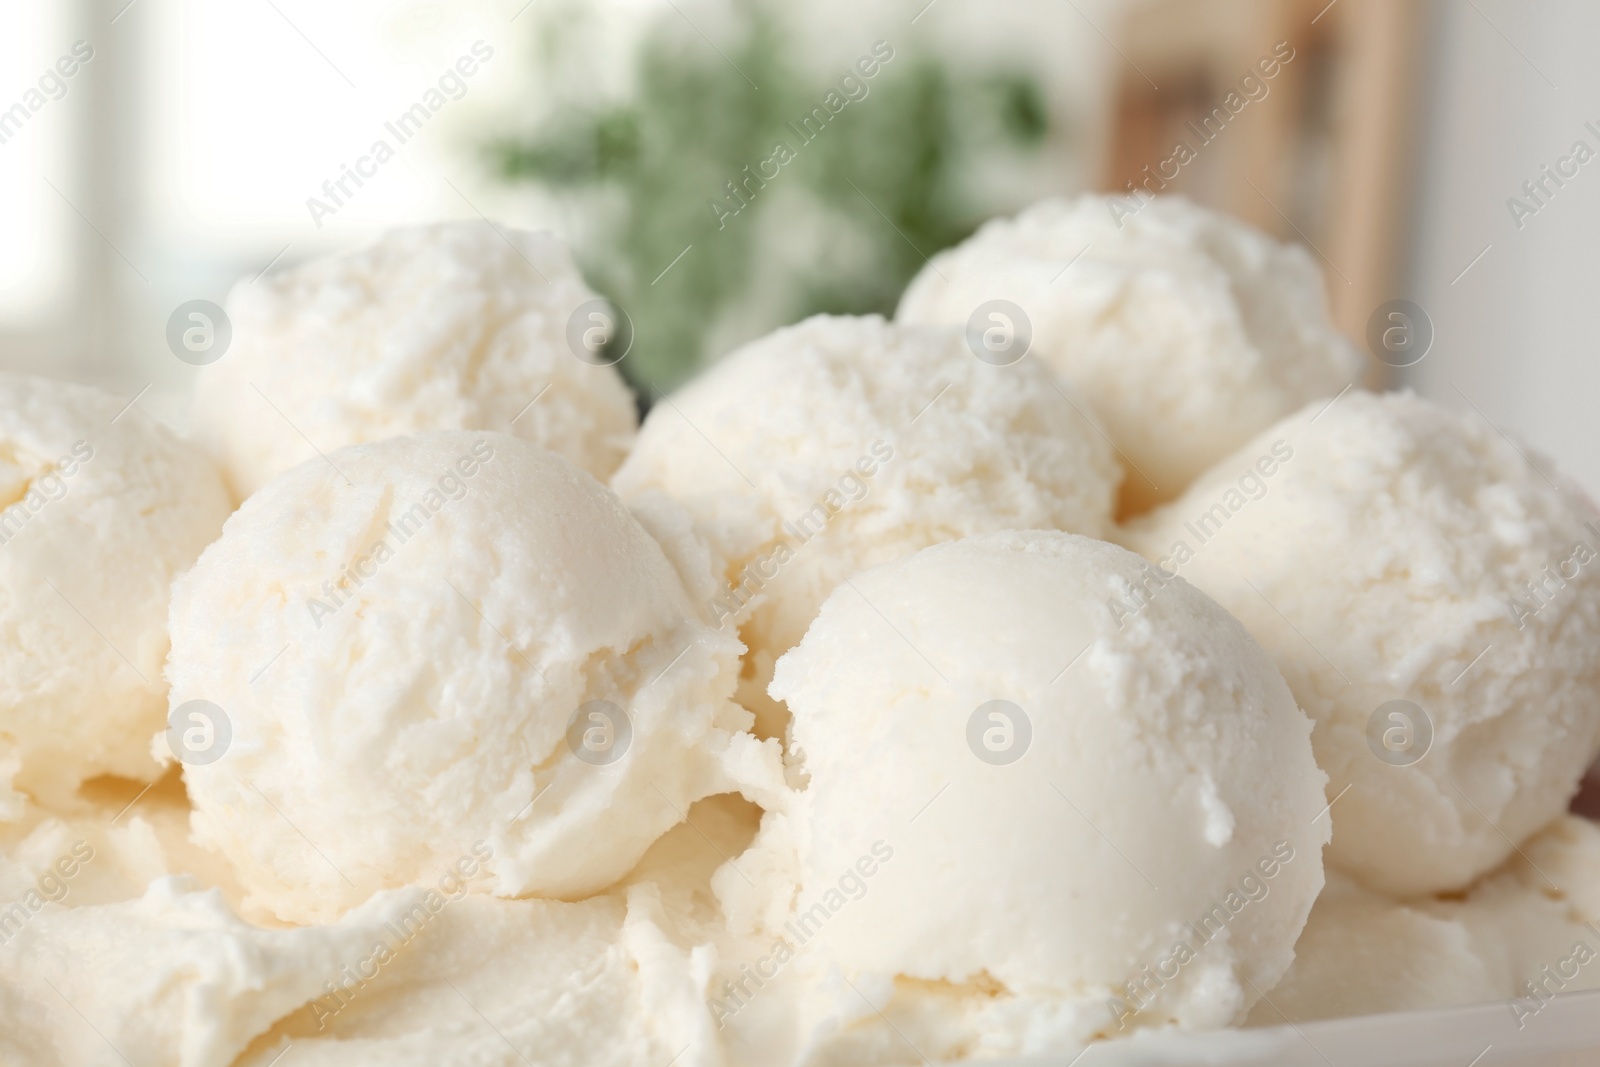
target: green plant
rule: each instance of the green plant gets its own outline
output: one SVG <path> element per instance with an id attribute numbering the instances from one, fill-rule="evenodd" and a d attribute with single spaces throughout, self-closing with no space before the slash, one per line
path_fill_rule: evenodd
<path id="1" fill-rule="evenodd" d="M 626 309 L 634 321 L 635 345 L 623 368 L 641 389 L 669 388 L 729 345 L 812 313 L 891 313 L 905 284 L 932 253 L 964 238 L 997 206 L 970 191 L 966 177 L 974 152 L 1035 152 L 1052 128 L 1043 92 L 1031 77 L 1013 72 L 969 76 L 902 44 L 867 84 L 866 97 L 851 102 L 808 142 L 792 126 L 838 85 L 803 77 L 785 46 L 780 20 L 759 0 L 743 0 L 746 30 L 732 48 L 685 47 L 679 35 L 648 35 L 637 53 L 636 94 L 620 107 L 561 114 L 526 138 L 497 140 L 486 148 L 492 165 L 504 180 L 531 182 L 578 197 L 596 218 L 595 239 L 576 253 L 592 285 Z M 793 156 L 741 210 L 728 188 L 767 161 L 781 142 Z"/>

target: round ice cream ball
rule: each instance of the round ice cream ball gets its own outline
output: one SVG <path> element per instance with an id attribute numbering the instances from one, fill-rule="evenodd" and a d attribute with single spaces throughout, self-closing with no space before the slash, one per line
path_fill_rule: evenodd
<path id="1" fill-rule="evenodd" d="M 122 398 L 66 382 L 0 373 L 0 819 L 21 813 L 19 790 L 53 806 L 62 806 L 84 780 L 106 774 L 149 780 L 159 771 L 149 752 L 149 737 L 165 720 L 167 691 L 160 672 L 168 649 L 166 607 L 171 582 L 220 531 L 231 505 L 221 476 L 209 459 Z"/>
<path id="2" fill-rule="evenodd" d="M 220 454 L 237 495 L 246 497 L 279 473 L 323 451 L 408 433 L 440 429 L 487 429 L 511 433 L 556 452 L 603 480 L 625 455 L 636 426 L 635 402 L 615 369 L 582 345 L 585 330 L 606 328 L 588 314 L 613 315 L 601 305 L 581 310 L 598 298 L 584 283 L 564 246 L 547 235 L 508 230 L 486 222 L 460 222 L 396 230 L 358 252 L 237 284 L 227 301 L 233 340 L 220 359 L 200 372 L 192 413 L 199 434 Z M 616 323 L 615 341 L 623 345 L 632 332 Z"/>
<path id="3" fill-rule="evenodd" d="M 1380 891 L 1401 895 L 1460 888 L 1504 859 L 1521 840 L 1562 812 L 1600 744 L 1600 539 L 1584 500 L 1490 425 L 1407 393 L 1351 393 L 1331 405 L 1319 401 L 1273 427 L 1220 463 L 1180 499 L 1130 525 L 1125 539 L 1160 567 L 1182 574 L 1231 610 L 1272 654 L 1300 704 L 1317 724 L 1312 742 L 1328 776 L 1334 835 L 1327 858 Z"/>
<path id="4" fill-rule="evenodd" d="M 809 778 L 791 813 L 800 873 L 785 937 L 811 943 L 859 984 L 894 979 L 948 983 L 1046 1010 L 1040 1029 L 1086 1036 L 1170 1021 L 1198 1029 L 1230 1025 L 1279 979 L 1323 879 L 1320 851 L 1327 837 L 1322 774 L 1312 760 L 1309 723 L 1265 653 L 1223 609 L 1181 580 L 1160 585 L 1139 614 L 1121 617 L 1109 606 L 1153 582 L 1150 565 L 1117 546 L 1059 532 L 1003 532 L 934 547 L 862 573 L 833 593 L 801 643 L 778 663 L 772 693 L 788 702 Z"/>
<path id="5" fill-rule="evenodd" d="M 901 321 L 958 324 L 982 332 L 998 313 L 1030 324 L 1033 352 L 1083 395 L 1128 464 L 1122 503 L 1125 512 L 1139 511 L 1177 495 L 1208 467 L 1262 429 L 1316 397 L 1333 395 L 1362 372 L 1361 358 L 1329 321 L 1320 271 L 1307 253 L 1179 197 L 1157 197 L 1130 215 L 1123 197 L 1086 196 L 1038 203 L 1014 218 L 991 219 L 967 242 L 935 256 L 904 292 L 897 316 Z M 996 300 L 1010 302 L 1012 310 L 987 306 Z"/>
<path id="6" fill-rule="evenodd" d="M 1119 472 L 1109 446 L 1059 384 L 1034 360 L 1000 367 L 976 359 L 956 331 L 890 324 L 879 317 L 815 317 L 769 335 L 740 349 L 651 411 L 635 448 L 612 481 L 625 499 L 642 499 L 653 489 L 683 504 L 725 568 L 706 608 L 717 624 L 736 623 L 749 650 L 740 698 L 756 711 L 762 733 L 781 732 L 785 715 L 765 694 L 774 660 L 798 641 L 828 594 L 851 573 L 935 543 L 1007 528 L 1057 528 L 1099 536 L 1108 529 Z"/>
<path id="7" fill-rule="evenodd" d="M 490 852 L 478 887 L 500 895 L 580 896 L 599 890 L 623 875 L 696 798 L 738 788 L 777 787 L 777 750 L 743 732 L 750 715 L 731 702 L 740 646 L 699 620 L 668 560 L 612 493 L 560 457 L 507 435 L 478 431 L 437 431 L 342 449 L 293 469 L 250 498 L 172 594 L 171 702 L 184 727 L 202 731 L 187 702 L 207 700 L 226 716 L 227 730 L 178 739 L 199 838 L 231 858 L 255 905 L 289 921 L 324 920 L 383 888 L 431 879 L 478 843 Z"/>

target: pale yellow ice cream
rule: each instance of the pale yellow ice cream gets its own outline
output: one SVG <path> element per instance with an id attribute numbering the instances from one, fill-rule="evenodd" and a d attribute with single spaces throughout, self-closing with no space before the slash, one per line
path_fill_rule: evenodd
<path id="1" fill-rule="evenodd" d="M 494 899 L 470 894 L 459 883 L 384 891 L 330 925 L 271 930 L 242 922 L 216 893 L 185 877 L 163 877 L 131 902 L 68 908 L 52 904 L 0 946 L 0 1030 L 27 1053 L 18 1063 L 126 1064 L 161 1063 L 190 1067 L 268 1064 L 292 1046 L 295 1058 L 306 1064 L 368 1065 L 525 1062 L 538 1065 L 676 1063 L 710 1067 L 721 1062 L 703 992 L 709 960 L 678 949 L 655 926 L 646 906 L 612 893 L 580 902 Z"/>
<path id="2" fill-rule="evenodd" d="M 769 814 L 756 849 L 738 862 L 748 879 L 721 872 L 717 882 L 734 924 L 801 947 L 824 979 L 802 994 L 796 1044 L 814 1055 L 882 1024 L 873 1007 L 904 995 L 927 1023 L 928 1056 L 972 1046 L 993 1054 L 1059 1053 L 1100 1034 L 1171 1021 L 1197 1029 L 1236 1023 L 1290 965 L 1293 944 L 1322 882 L 1323 776 L 1311 760 L 1308 723 L 1265 653 L 1226 612 L 1185 583 L 1175 582 L 1135 618 L 1119 621 L 1106 605 L 1146 580 L 1148 564 L 1116 546 L 1060 532 L 1011 532 L 964 539 L 862 572 L 832 594 L 802 642 L 779 662 L 772 692 L 789 703 L 808 781 L 788 816 Z"/>
<path id="3" fill-rule="evenodd" d="M 166 716 L 166 687 L 160 671 L 167 652 L 166 604 L 171 583 L 219 533 L 231 505 L 220 475 L 209 459 L 126 400 L 87 387 L 18 374 L 0 374 L 0 822 L 22 815 L 24 794 L 57 805 L 67 804 L 82 781 L 107 773 L 149 781 L 159 773 L 147 743 Z"/>
<path id="4" fill-rule="evenodd" d="M 724 1067 L 724 1049 L 705 1001 L 721 943 L 730 943 L 709 885 L 710 874 L 749 843 L 758 809 L 735 796 L 714 797 L 694 805 L 684 823 L 665 834 L 615 890 L 580 902 L 498 899 L 469 893 L 467 883 L 490 850 L 484 841 L 416 887 L 383 891 L 333 924 L 282 929 L 243 923 L 218 892 L 204 889 L 183 868 L 202 855 L 172 839 L 173 815 L 187 809 L 169 779 L 145 795 L 107 795 L 65 819 L 30 811 L 31 832 L 5 844 L 0 866 L 0 1059 L 7 1063 L 165 1063 L 189 1067 L 264 1067 L 291 1053 L 299 1062 L 352 1067 L 452 1063 L 563 1065 L 648 1063 Z"/>
<path id="5" fill-rule="evenodd" d="M 276 930 L 249 925 L 232 912 L 217 889 L 206 889 L 190 876 L 158 878 L 141 897 L 120 903 L 71 907 L 49 904 L 0 947 L 0 967 L 13 1002 L 0 1005 L 0 1030 L 35 1031 L 34 1043 L 51 1051 L 27 1062 L 84 1064 L 168 1063 L 188 1067 L 224 1067 L 277 1018 L 319 995 L 323 982 L 369 956 L 380 938 L 392 937 L 386 924 L 400 922 L 426 895 L 423 889 L 397 890 L 372 900 L 331 926 Z"/>
<path id="6" fill-rule="evenodd" d="M 583 344 L 598 329 L 623 345 L 631 333 L 613 311 L 599 308 L 564 247 L 552 237 L 476 222 L 458 222 L 395 230 L 360 251 L 237 283 L 227 302 L 233 341 L 218 361 L 201 371 L 193 404 L 194 425 L 221 455 L 237 495 L 246 497 L 289 466 L 340 447 L 428 429 L 486 429 L 510 433 L 551 449 L 603 480 L 622 460 L 637 424 L 634 400 L 610 361 L 614 353 Z"/>
<path id="7" fill-rule="evenodd" d="M 1014 218 L 991 219 L 964 243 L 935 256 L 906 289 L 897 319 L 967 327 L 977 314 L 976 332 L 1019 318 L 1013 310 L 989 305 L 999 299 L 1019 308 L 1031 331 L 1033 353 L 1084 396 L 1118 447 L 1128 469 L 1123 488 L 1125 509 L 1136 511 L 1178 495 L 1196 477 L 1255 433 L 1316 397 L 1333 395 L 1363 372 L 1361 357 L 1329 321 L 1321 273 L 1309 253 L 1179 197 L 1158 197 L 1130 216 L 1121 197 L 1090 196 L 1037 203 Z"/>
<path id="8" fill-rule="evenodd" d="M 1103 1040 L 1135 1060 L 1175 1034 L 1498 1000 L 1524 1027 L 1558 994 L 1600 986 L 1600 826 L 1560 814 L 1600 741 L 1600 521 L 1582 496 L 1492 428 L 1408 395 L 1337 394 L 1360 362 L 1330 327 L 1310 258 L 1179 199 L 1115 216 L 1101 197 L 1040 204 L 938 257 L 907 292 L 899 321 L 819 316 L 751 343 L 654 408 L 628 461 L 634 407 L 604 352 L 573 350 L 592 294 L 554 241 L 471 223 L 397 231 L 364 251 L 237 287 L 233 347 L 204 372 L 195 414 L 247 501 L 233 517 L 222 471 L 134 408 L 80 387 L 0 374 L 0 1064 L 380 1067 L 871 1067 L 1074 1053 Z M 1125 466 L 1124 509 L 1177 499 L 1121 529 L 1112 520 Z M 962 330 L 989 299 L 1013 301 L 1002 317 Z M 1027 354 L 984 347 L 1015 335 L 1020 304 Z"/>
<path id="9" fill-rule="evenodd" d="M 1517 843 L 1562 813 L 1600 745 L 1600 538 L 1590 506 L 1542 458 L 1535 461 L 1490 425 L 1405 392 L 1375 395 L 1355 390 L 1331 405 L 1318 402 L 1264 432 L 1219 464 L 1178 500 L 1127 527 L 1125 542 L 1217 598 L 1270 651 L 1301 706 L 1317 724 L 1312 743 L 1328 777 L 1334 832 L 1327 859 L 1378 890 L 1399 896 L 1460 888 L 1506 859 Z"/>
<path id="10" fill-rule="evenodd" d="M 426 930 L 363 983 L 359 971 L 292 1013 L 256 1041 L 238 1067 L 267 1067 L 277 1056 L 326 1067 L 428 1067 L 439 1064 L 630 1067 L 652 1064 L 697 1067 L 721 1067 L 702 993 L 704 965 L 667 943 L 657 928 L 618 894 L 573 903 L 543 900 L 502 900 L 469 895 L 445 907 Z"/>
<path id="11" fill-rule="evenodd" d="M 1248 1025 L 1271 1026 L 1292 1022 L 1481 1003 L 1510 996 L 1508 975 L 1491 973 L 1464 924 L 1366 889 L 1351 877 L 1330 869 L 1327 886 L 1319 897 L 1296 947 L 1295 961 L 1281 982 L 1251 1012 Z"/>
<path id="12" fill-rule="evenodd" d="M 1058 528 L 1098 536 L 1108 531 L 1119 473 L 1109 444 L 1080 411 L 1081 405 L 1034 360 L 999 367 L 977 359 L 955 331 L 893 325 L 881 319 L 818 316 L 749 344 L 655 406 L 613 484 L 626 499 L 640 503 L 656 492 L 680 502 L 709 547 L 718 579 L 704 600 L 712 621 L 738 630 L 749 649 L 740 699 L 756 712 L 762 733 L 779 734 L 786 716 L 765 696 L 774 660 L 798 641 L 827 595 L 853 572 L 935 543 L 1006 528 Z"/>
<path id="13" fill-rule="evenodd" d="M 1555 994 L 1600 987 L 1600 827 L 1584 819 L 1566 816 L 1521 845 L 1521 852 L 1458 898 L 1392 900 L 1334 872 L 1312 911 L 1287 976 L 1250 1015 L 1251 1026 L 1504 1001 L 1524 1028 Z"/>
<path id="14" fill-rule="evenodd" d="M 73 905 L 118 903 L 141 896 L 153 881 L 169 875 L 193 875 L 208 888 L 219 888 L 229 904 L 237 908 L 245 894 L 225 857 L 194 844 L 190 838 L 190 808 L 179 774 L 173 770 L 152 785 L 119 779 L 102 779 L 87 785 L 71 810 L 52 812 L 29 803 L 19 819 L 0 827 L 0 936 L 4 936 L 14 921 L 28 918 L 43 900 Z M 56 866 L 59 860 L 93 854 L 65 877 Z M 36 900 L 28 899 L 28 893 L 44 884 L 46 891 Z M 23 901 L 28 915 L 16 911 L 10 905 Z"/>
<path id="15" fill-rule="evenodd" d="M 684 822 L 655 843 L 634 871 L 612 892 L 580 903 L 465 898 L 442 912 L 437 927 L 377 978 L 346 995 L 323 996 L 290 1015 L 256 1041 L 240 1067 L 264 1067 L 289 1046 L 301 1062 L 338 1067 L 454 1063 L 656 1065 L 727 1067 L 722 1042 L 707 1007 L 706 986 L 719 957 L 714 942 L 727 939 L 708 880 L 711 872 L 746 846 L 754 829 L 753 807 L 736 797 L 721 796 L 696 803 Z"/>
<path id="16" fill-rule="evenodd" d="M 494 851 L 473 884 L 497 895 L 586 896 L 614 883 L 700 797 L 741 788 L 771 805 L 782 782 L 776 746 L 744 733 L 751 716 L 732 701 L 739 643 L 702 622 L 662 551 L 609 491 L 563 459 L 518 439 L 485 431 L 426 433 L 343 449 L 293 469 L 250 498 L 173 594 L 173 708 L 210 700 L 230 721 L 231 739 L 221 756 L 182 754 L 198 837 L 233 860 L 255 906 L 290 921 L 328 920 L 382 888 L 413 884 L 484 839 Z"/>

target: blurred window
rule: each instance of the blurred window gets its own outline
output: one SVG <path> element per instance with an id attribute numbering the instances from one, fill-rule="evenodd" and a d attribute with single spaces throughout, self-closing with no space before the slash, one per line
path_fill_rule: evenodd
<path id="1" fill-rule="evenodd" d="M 68 294 L 73 239 L 71 224 L 77 221 L 62 195 L 72 195 L 71 152 L 74 119 L 72 79 L 63 79 L 54 71 L 58 58 L 70 54 L 74 42 L 70 4 L 26 2 L 6 5 L 4 33 L 0 33 L 0 333 L 32 331 L 60 313 Z"/>

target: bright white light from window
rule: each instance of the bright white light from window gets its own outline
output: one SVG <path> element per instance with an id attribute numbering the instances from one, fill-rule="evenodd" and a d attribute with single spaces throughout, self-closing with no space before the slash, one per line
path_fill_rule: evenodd
<path id="1" fill-rule="evenodd" d="M 70 5 L 42 0 L 6 5 L 4 32 L 0 32 L 0 331 L 32 328 L 52 316 L 66 296 L 72 241 L 71 223 L 78 221 L 48 181 L 70 197 L 74 186 L 70 169 L 74 92 L 83 93 L 77 78 L 61 78 L 53 72 L 57 59 L 72 52 Z"/>
<path id="2" fill-rule="evenodd" d="M 447 144 L 456 122 L 488 95 L 491 84 L 512 73 L 512 27 L 488 5 L 360 0 L 332 4 L 300 0 L 220 4 L 210 0 L 176 0 L 148 11 L 152 76 L 151 159 L 156 228 L 190 246 L 226 252 L 243 244 L 326 239 L 328 228 L 388 226 L 470 211 L 438 176 L 430 156 Z M 422 137 L 402 146 L 385 127 L 439 84 L 440 76 L 483 39 L 494 57 L 464 80 L 463 96 L 434 112 Z M 306 201 L 326 197 L 322 185 L 356 167 L 381 138 L 399 151 L 365 178 L 318 229 Z"/>

